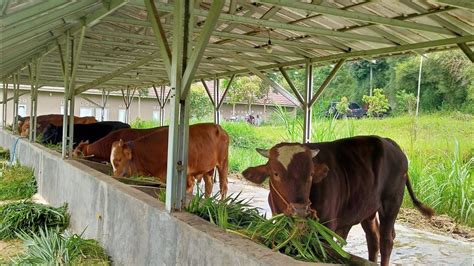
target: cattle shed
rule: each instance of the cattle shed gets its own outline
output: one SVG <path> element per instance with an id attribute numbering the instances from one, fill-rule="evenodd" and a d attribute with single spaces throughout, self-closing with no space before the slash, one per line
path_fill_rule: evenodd
<path id="1" fill-rule="evenodd" d="M 171 100 L 169 136 L 166 209 L 170 212 L 181 209 L 185 194 L 187 155 L 189 104 L 187 98 L 192 82 L 202 82 L 209 91 L 204 81 L 213 81 L 215 85 L 211 100 L 215 110 L 214 121 L 220 123 L 219 109 L 226 94 L 232 87 L 232 80 L 238 75 L 255 75 L 304 110 L 304 123 L 303 142 L 310 142 L 311 108 L 345 61 L 377 58 L 411 53 L 420 55 L 441 50 L 461 49 L 470 60 L 474 61 L 473 2 L 468 0 L 312 0 L 305 1 L 280 0 L 158 0 L 3 0 L 0 5 L 0 76 L 3 82 L 2 126 L 6 126 L 6 112 L 9 100 L 13 102 L 14 118 L 16 122 L 20 84 L 31 85 L 31 117 L 36 117 L 38 88 L 45 86 L 64 87 L 64 126 L 62 158 L 66 159 L 71 155 L 72 145 L 74 105 L 76 97 L 89 90 L 101 91 L 105 96 L 108 91 L 122 91 L 125 99 L 135 89 L 170 86 L 169 96 L 162 95 L 163 88 L 155 94 L 162 101 Z M 300 94 L 286 71 L 292 68 L 306 69 L 305 94 Z M 320 87 L 313 88 L 313 67 L 324 64 L 333 65 L 332 70 Z M 290 92 L 267 76 L 273 72 L 280 72 L 290 87 Z M 31 120 L 29 141 L 35 141 L 35 119 Z M 229 79 L 227 88 L 219 88 L 219 79 Z M 15 92 L 12 98 L 7 97 L 7 86 L 13 86 Z"/>

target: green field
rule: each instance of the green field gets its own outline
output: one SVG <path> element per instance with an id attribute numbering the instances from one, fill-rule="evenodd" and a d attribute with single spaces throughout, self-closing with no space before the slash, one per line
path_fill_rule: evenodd
<path id="1" fill-rule="evenodd" d="M 358 135 L 377 135 L 391 138 L 399 144 L 407 155 L 410 161 L 409 172 L 415 191 L 420 200 L 436 209 L 438 214 L 445 213 L 455 218 L 462 223 L 474 226 L 474 188 L 473 184 L 474 160 L 474 122 L 472 116 L 456 113 L 449 115 L 436 114 L 420 116 L 417 120 L 409 116 L 392 117 L 383 119 L 339 120 L 325 119 L 321 118 L 313 121 L 313 141 L 326 141 Z M 286 117 L 278 124 L 256 127 L 243 123 L 224 123 L 223 126 L 231 136 L 230 159 L 230 171 L 240 172 L 248 167 L 266 162 L 255 150 L 256 147 L 268 148 L 282 141 L 295 141 L 300 142 L 302 138 L 302 121 Z M 405 197 L 404 206 L 411 207 L 409 197 Z"/>

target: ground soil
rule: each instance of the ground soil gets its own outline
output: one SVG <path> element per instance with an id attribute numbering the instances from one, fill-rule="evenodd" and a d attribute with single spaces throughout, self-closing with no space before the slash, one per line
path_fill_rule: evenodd
<path id="1" fill-rule="evenodd" d="M 401 208 L 397 218 L 397 222 L 415 228 L 431 232 L 437 234 L 447 235 L 456 239 L 472 242 L 474 242 L 474 228 L 456 223 L 454 219 L 445 214 L 433 216 L 430 220 L 424 217 L 415 209 L 405 208 Z"/>
<path id="2" fill-rule="evenodd" d="M 440 215 L 436 215 L 430 219 L 426 218 L 422 215 L 416 209 L 406 208 L 401 208 L 397 218 L 397 222 L 408 226 L 414 228 L 452 237 L 456 239 L 472 242 L 474 242 L 474 228 L 456 223 L 454 219 L 445 214 Z M 228 176 L 236 179 L 243 180 L 249 183 L 241 174 L 233 173 Z M 260 185 L 255 185 L 269 189 L 268 182 L 265 182 Z"/>
<path id="3" fill-rule="evenodd" d="M 14 240 L 0 240 L 0 264 L 5 264 L 9 263 L 11 258 L 13 258 L 23 252 L 21 241 L 16 239 L 12 239 Z"/>

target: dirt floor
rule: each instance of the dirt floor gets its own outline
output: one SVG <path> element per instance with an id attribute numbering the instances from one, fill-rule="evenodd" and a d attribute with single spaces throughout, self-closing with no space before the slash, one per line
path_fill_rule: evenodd
<path id="1" fill-rule="evenodd" d="M 397 222 L 414 228 L 420 229 L 434 233 L 449 236 L 454 238 L 471 242 L 474 242 L 474 228 L 459 224 L 454 221 L 454 219 L 445 214 L 441 215 L 436 215 L 430 219 L 427 219 L 420 214 L 416 209 L 402 208 L 399 213 L 397 218 Z"/>
<path id="2" fill-rule="evenodd" d="M 9 263 L 11 258 L 13 258 L 23 252 L 21 241 L 16 239 L 12 239 L 14 240 L 10 240 L 4 241 L 6 240 L 0 240 L 0 264 L 3 265 Z"/>

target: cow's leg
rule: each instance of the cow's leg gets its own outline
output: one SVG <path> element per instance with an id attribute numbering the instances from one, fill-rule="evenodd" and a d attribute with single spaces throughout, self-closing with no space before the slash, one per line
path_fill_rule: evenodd
<path id="1" fill-rule="evenodd" d="M 217 166 L 218 171 L 219 175 L 219 182 L 221 198 L 224 199 L 226 196 L 228 189 L 228 160 L 226 157 L 221 164 Z"/>
<path id="2" fill-rule="evenodd" d="M 205 192 L 205 197 L 209 197 L 212 193 L 213 183 L 213 175 L 214 171 L 213 170 L 209 172 L 205 174 L 204 174 Z"/>
<path id="3" fill-rule="evenodd" d="M 393 241 L 395 236 L 394 227 L 395 222 L 399 209 L 401 205 L 402 197 L 389 197 L 382 202 L 382 211 L 379 210 L 380 226 L 380 241 L 381 263 L 382 266 L 388 266 L 389 264 L 390 257 L 393 247 Z M 404 193 L 399 193 L 402 195 Z"/>
<path id="4" fill-rule="evenodd" d="M 377 262 L 377 257 L 379 250 L 380 237 L 379 232 L 379 224 L 377 218 L 374 213 L 374 215 L 373 216 L 361 222 L 362 227 L 366 235 L 367 244 L 368 248 L 369 258 L 370 261 Z"/>
<path id="5" fill-rule="evenodd" d="M 195 183 L 195 179 L 194 176 L 190 175 L 187 175 L 187 176 L 186 193 L 191 194 L 192 194 Z"/>
<path id="6" fill-rule="evenodd" d="M 344 239 L 347 239 L 347 237 L 352 227 L 353 226 L 351 226 L 347 227 L 338 229 L 335 231 L 336 233 L 337 234 Z"/>

